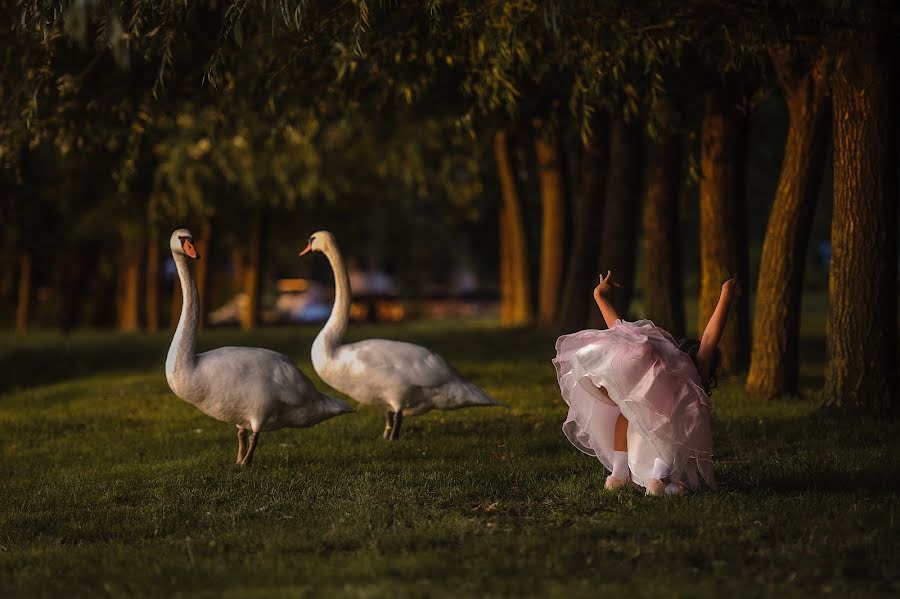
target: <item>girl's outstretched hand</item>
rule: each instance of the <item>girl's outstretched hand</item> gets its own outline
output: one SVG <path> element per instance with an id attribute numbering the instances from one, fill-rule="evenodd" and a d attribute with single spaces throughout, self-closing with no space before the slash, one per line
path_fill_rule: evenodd
<path id="1" fill-rule="evenodd" d="M 613 281 L 611 271 L 608 271 L 606 276 L 599 275 L 599 284 L 594 289 L 593 294 L 595 298 L 604 297 L 608 295 L 613 288 L 621 287 L 618 282 Z"/>
<path id="2" fill-rule="evenodd" d="M 739 282 L 737 277 L 731 277 L 722 283 L 722 291 L 731 293 L 736 296 L 741 295 L 742 290 Z"/>

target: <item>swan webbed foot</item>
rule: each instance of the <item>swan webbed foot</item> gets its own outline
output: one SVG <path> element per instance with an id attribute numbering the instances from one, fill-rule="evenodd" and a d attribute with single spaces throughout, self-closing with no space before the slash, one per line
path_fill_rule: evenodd
<path id="1" fill-rule="evenodd" d="M 238 441 L 237 465 L 242 465 L 247 446 L 248 430 L 243 428 L 239 428 L 237 433 Z"/>
<path id="2" fill-rule="evenodd" d="M 383 439 L 390 440 L 394 426 L 395 420 L 395 412 L 389 410 L 386 414 L 386 421 L 385 428 L 383 434 Z"/>
<path id="3" fill-rule="evenodd" d="M 400 436 L 400 432 L 403 419 L 403 415 L 402 410 L 398 410 L 394 416 L 393 426 L 390 432 L 390 437 L 389 435 L 388 440 L 392 441 L 399 440 Z"/>
<path id="4" fill-rule="evenodd" d="M 252 432 L 249 436 L 249 443 L 245 454 L 240 464 L 240 465 L 244 466 L 251 465 L 255 450 L 258 442 L 259 434 L 258 432 Z"/>

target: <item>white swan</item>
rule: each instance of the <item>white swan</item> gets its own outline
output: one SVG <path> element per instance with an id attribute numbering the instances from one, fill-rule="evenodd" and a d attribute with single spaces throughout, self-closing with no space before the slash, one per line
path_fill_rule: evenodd
<path id="1" fill-rule="evenodd" d="M 465 407 L 501 405 L 476 386 L 465 380 L 441 357 L 427 348 L 408 343 L 379 339 L 371 339 L 344 345 L 342 340 L 348 326 L 351 298 L 349 278 L 340 252 L 333 235 L 327 231 L 318 231 L 311 236 L 305 249 L 300 252 L 301 256 L 312 251 L 323 253 L 331 264 L 335 280 L 335 300 L 331 315 L 312 345 L 312 361 L 315 371 L 327 384 L 362 404 L 386 407 L 387 418 L 384 439 L 398 440 L 403 416 L 421 414 L 434 409 L 451 410 Z"/>
<path id="2" fill-rule="evenodd" d="M 166 376 L 169 387 L 176 395 L 217 420 L 234 424 L 238 427 L 238 465 L 251 464 L 260 433 L 287 427 L 299 428 L 311 426 L 328 418 L 354 411 L 349 405 L 321 393 L 287 356 L 265 349 L 238 347 L 224 347 L 199 354 L 195 353 L 198 320 L 198 293 L 187 258 L 199 259 L 189 230 L 179 228 L 170 237 L 170 246 L 181 284 L 183 301 L 181 315 L 166 359 Z"/>

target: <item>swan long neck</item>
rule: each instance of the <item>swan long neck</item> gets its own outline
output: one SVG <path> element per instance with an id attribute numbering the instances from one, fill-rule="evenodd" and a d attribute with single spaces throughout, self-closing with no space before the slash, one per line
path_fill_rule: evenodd
<path id="1" fill-rule="evenodd" d="M 167 378 L 172 379 L 181 377 L 193 371 L 196 359 L 196 341 L 199 317 L 199 304 L 198 293 L 186 256 L 172 252 L 181 285 L 183 299 L 180 318 L 168 352 L 166 364 Z"/>
<path id="2" fill-rule="evenodd" d="M 341 343 L 348 326 L 351 302 L 351 292 L 349 276 L 339 249 L 330 244 L 323 252 L 331 265 L 335 282 L 335 299 L 332 311 L 327 322 L 317 337 L 316 342 L 329 354 Z"/>

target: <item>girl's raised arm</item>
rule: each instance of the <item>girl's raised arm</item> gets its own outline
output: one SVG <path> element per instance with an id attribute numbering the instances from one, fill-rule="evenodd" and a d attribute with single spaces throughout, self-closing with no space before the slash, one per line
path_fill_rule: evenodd
<path id="1" fill-rule="evenodd" d="M 593 291 L 593 295 L 608 328 L 611 328 L 620 317 L 616 311 L 608 297 L 613 287 L 620 287 L 620 285 L 612 280 L 611 270 L 607 272 L 606 278 L 600 275 L 600 281 Z"/>
<path id="2" fill-rule="evenodd" d="M 736 278 L 731 278 L 723 283 L 719 301 L 703 333 L 696 359 L 698 368 L 702 379 L 708 378 L 714 367 L 716 348 L 723 334 L 731 302 L 735 294 L 739 292 Z"/>

